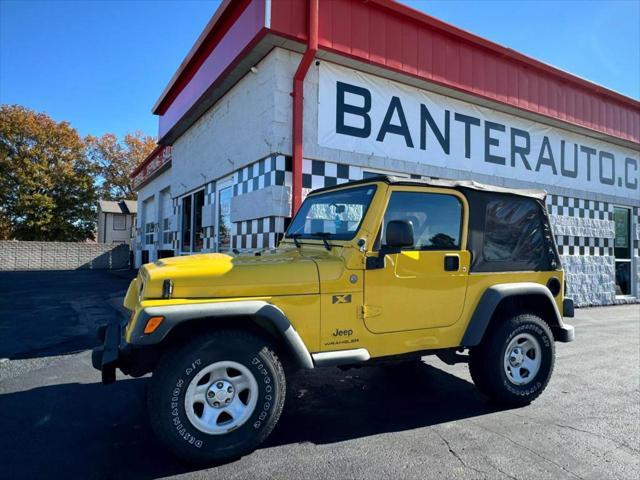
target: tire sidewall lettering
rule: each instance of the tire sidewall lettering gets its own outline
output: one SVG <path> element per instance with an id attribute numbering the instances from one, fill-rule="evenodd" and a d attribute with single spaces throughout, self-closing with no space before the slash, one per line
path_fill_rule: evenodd
<path id="1" fill-rule="evenodd" d="M 246 427 L 259 430 L 266 425 L 266 421 L 274 404 L 274 396 L 275 392 L 272 376 L 264 361 L 260 357 L 258 352 L 249 362 L 237 359 L 251 370 L 258 381 L 258 402 L 252 415 L 246 423 L 232 432 L 221 435 L 208 435 L 196 429 L 187 418 L 185 410 L 184 397 L 187 388 L 192 378 L 203 368 L 214 362 L 198 357 L 181 370 L 181 375 L 176 380 L 174 385 L 169 389 L 169 418 L 172 431 L 186 443 L 195 448 L 201 449 L 207 445 L 207 438 L 219 437 L 221 439 Z"/>
<path id="2" fill-rule="evenodd" d="M 262 360 L 258 356 L 254 356 L 251 361 L 251 366 L 253 366 L 259 377 L 261 376 L 263 380 L 263 384 L 264 394 L 260 391 L 260 399 L 258 404 L 256 407 L 256 412 L 259 411 L 257 420 L 254 421 L 252 425 L 254 429 L 258 430 L 263 426 L 264 421 L 267 417 L 272 406 L 272 392 L 273 390 L 271 377 Z"/>
<path id="3" fill-rule="evenodd" d="M 204 440 L 197 437 L 190 433 L 185 425 L 189 425 L 190 421 L 182 419 L 181 414 L 184 409 L 183 391 L 187 384 L 185 380 L 179 377 L 176 381 L 171 393 L 170 403 L 169 401 L 171 422 L 174 428 L 174 432 L 183 440 L 189 444 L 197 448 L 201 448 L 205 444 Z M 184 374 L 188 377 L 203 363 L 199 357 L 188 367 L 184 370 Z"/>

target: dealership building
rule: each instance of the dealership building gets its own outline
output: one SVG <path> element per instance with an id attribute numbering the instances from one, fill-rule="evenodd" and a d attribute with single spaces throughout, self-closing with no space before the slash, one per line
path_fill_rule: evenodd
<path id="1" fill-rule="evenodd" d="M 640 193 L 640 102 L 496 44 L 390 0 L 224 0 L 152 109 L 159 118 L 158 148 L 131 174 L 139 197 L 135 253 L 136 265 L 172 255 L 253 250 L 276 246 L 298 206 L 310 190 L 386 173 L 409 178 L 467 179 L 504 187 L 545 189 L 548 193 L 546 202 L 567 279 L 568 294 L 580 305 L 605 305 L 637 301 L 640 294 L 639 223 Z"/>

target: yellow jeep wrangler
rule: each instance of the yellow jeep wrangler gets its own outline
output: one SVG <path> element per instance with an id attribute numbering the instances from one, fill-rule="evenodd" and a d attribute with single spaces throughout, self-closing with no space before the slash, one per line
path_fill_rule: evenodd
<path id="1" fill-rule="evenodd" d="M 100 327 L 97 335 L 103 344 L 92 351 L 94 367 L 101 370 L 104 384 L 115 381 L 115 369 L 136 377 L 152 372 L 147 398 L 152 426 L 161 441 L 178 456 L 197 462 L 223 461 L 250 452 L 263 442 L 276 425 L 284 406 L 287 380 L 296 369 L 362 366 L 415 359 L 434 354 L 446 362 L 468 362 L 473 381 L 484 395 L 504 404 L 525 405 L 540 395 L 549 381 L 554 365 L 555 343 L 574 340 L 574 328 L 563 323 L 563 316 L 573 316 L 573 301 L 564 297 L 564 278 L 544 204 L 544 192 L 505 189 L 473 183 L 436 180 L 422 181 L 383 176 L 317 190 L 308 195 L 276 249 L 234 255 L 215 253 L 165 259 L 143 266 L 130 286 L 123 304 L 132 312 L 129 320 Z"/>

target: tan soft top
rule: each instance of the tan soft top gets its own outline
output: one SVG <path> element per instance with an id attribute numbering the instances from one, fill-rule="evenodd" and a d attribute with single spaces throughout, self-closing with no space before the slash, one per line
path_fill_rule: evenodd
<path id="1" fill-rule="evenodd" d="M 546 195 L 546 191 L 539 189 L 515 189 L 485 184 L 470 180 L 423 179 L 411 179 L 387 175 L 377 176 L 329 187 L 314 190 L 312 194 L 328 191 L 347 186 L 371 183 L 381 181 L 391 184 L 397 185 L 420 186 L 427 186 L 460 189 L 467 189 L 490 192 L 516 195 L 520 196 L 529 197 L 544 201 Z"/>

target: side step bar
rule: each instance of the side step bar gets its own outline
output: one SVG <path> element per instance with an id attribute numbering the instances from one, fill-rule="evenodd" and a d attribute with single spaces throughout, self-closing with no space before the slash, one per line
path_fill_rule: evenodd
<path id="1" fill-rule="evenodd" d="M 338 351 L 315 353 L 311 355 L 315 366 L 318 367 L 326 367 L 343 365 L 359 363 L 368 361 L 370 357 L 368 350 L 362 348 L 360 349 L 344 350 Z"/>

